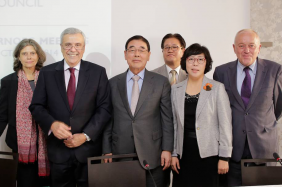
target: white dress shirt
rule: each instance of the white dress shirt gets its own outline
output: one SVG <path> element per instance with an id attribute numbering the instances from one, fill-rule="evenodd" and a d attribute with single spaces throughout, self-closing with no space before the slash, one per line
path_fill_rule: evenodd
<path id="1" fill-rule="evenodd" d="M 65 80 L 66 92 L 67 90 L 70 77 L 70 73 L 69 69 L 70 67 L 66 62 L 64 59 L 64 72 Z M 76 85 L 76 89 L 77 87 L 78 80 L 80 67 L 81 62 L 79 62 L 76 66 L 72 67 L 75 69 L 75 73 L 74 71 L 76 81 L 75 83 Z"/>
<path id="2" fill-rule="evenodd" d="M 181 67 L 180 65 L 175 69 L 174 70 L 176 71 L 176 83 L 178 83 L 178 79 Z M 166 64 L 166 68 L 169 76 L 169 80 L 171 80 L 172 76 L 172 73 L 170 71 L 174 69 L 171 68 L 167 65 Z"/>

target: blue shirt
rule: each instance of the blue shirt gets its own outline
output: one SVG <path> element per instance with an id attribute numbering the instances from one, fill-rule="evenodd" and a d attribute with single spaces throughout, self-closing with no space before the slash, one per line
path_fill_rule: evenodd
<path id="1" fill-rule="evenodd" d="M 129 106 L 131 106 L 131 100 L 132 90 L 133 84 L 134 82 L 132 78 L 135 75 L 129 70 L 128 70 L 126 79 L 127 89 L 127 93 Z M 140 78 L 138 81 L 139 89 L 139 93 L 140 93 L 142 86 L 144 78 L 145 71 L 145 67 L 141 72 L 138 73 L 138 75 Z"/>
<path id="2" fill-rule="evenodd" d="M 239 61 L 238 59 L 237 68 L 237 89 L 240 96 L 241 96 L 241 90 L 242 84 L 244 80 L 246 75 L 244 69 L 247 66 L 242 65 Z M 257 61 L 256 61 L 251 65 L 248 67 L 250 68 L 249 72 L 251 79 L 251 91 L 252 91 L 254 83 L 256 73 L 257 69 Z"/>

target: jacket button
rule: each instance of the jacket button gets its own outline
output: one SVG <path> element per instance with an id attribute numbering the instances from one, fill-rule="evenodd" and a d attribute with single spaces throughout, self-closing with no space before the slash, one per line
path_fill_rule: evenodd
<path id="1" fill-rule="evenodd" d="M 246 132 L 247 131 L 243 130 L 243 133 L 246 134 Z"/>
<path id="2" fill-rule="evenodd" d="M 248 114 L 249 113 L 245 113 L 246 117 Z"/>
<path id="3" fill-rule="evenodd" d="M 200 127 L 197 127 L 197 130 L 200 130 Z"/>

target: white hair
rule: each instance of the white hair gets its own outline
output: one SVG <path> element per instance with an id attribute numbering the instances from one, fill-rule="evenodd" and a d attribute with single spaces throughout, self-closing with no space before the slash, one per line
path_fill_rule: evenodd
<path id="1" fill-rule="evenodd" d="M 68 28 L 66 29 L 61 33 L 60 38 L 60 44 L 62 44 L 63 39 L 64 35 L 69 34 L 76 34 L 80 33 L 83 37 L 84 39 L 84 43 L 86 38 L 83 32 L 79 29 L 75 28 Z"/>

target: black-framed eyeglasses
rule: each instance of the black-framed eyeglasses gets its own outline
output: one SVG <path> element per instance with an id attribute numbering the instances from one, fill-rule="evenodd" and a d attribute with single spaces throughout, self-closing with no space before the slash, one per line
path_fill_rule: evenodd
<path id="1" fill-rule="evenodd" d="M 164 51 L 166 51 L 166 52 L 170 50 L 171 49 L 173 51 L 177 51 L 179 47 L 181 50 L 182 48 L 183 47 L 175 46 L 166 46 L 165 48 L 164 46 Z"/>

